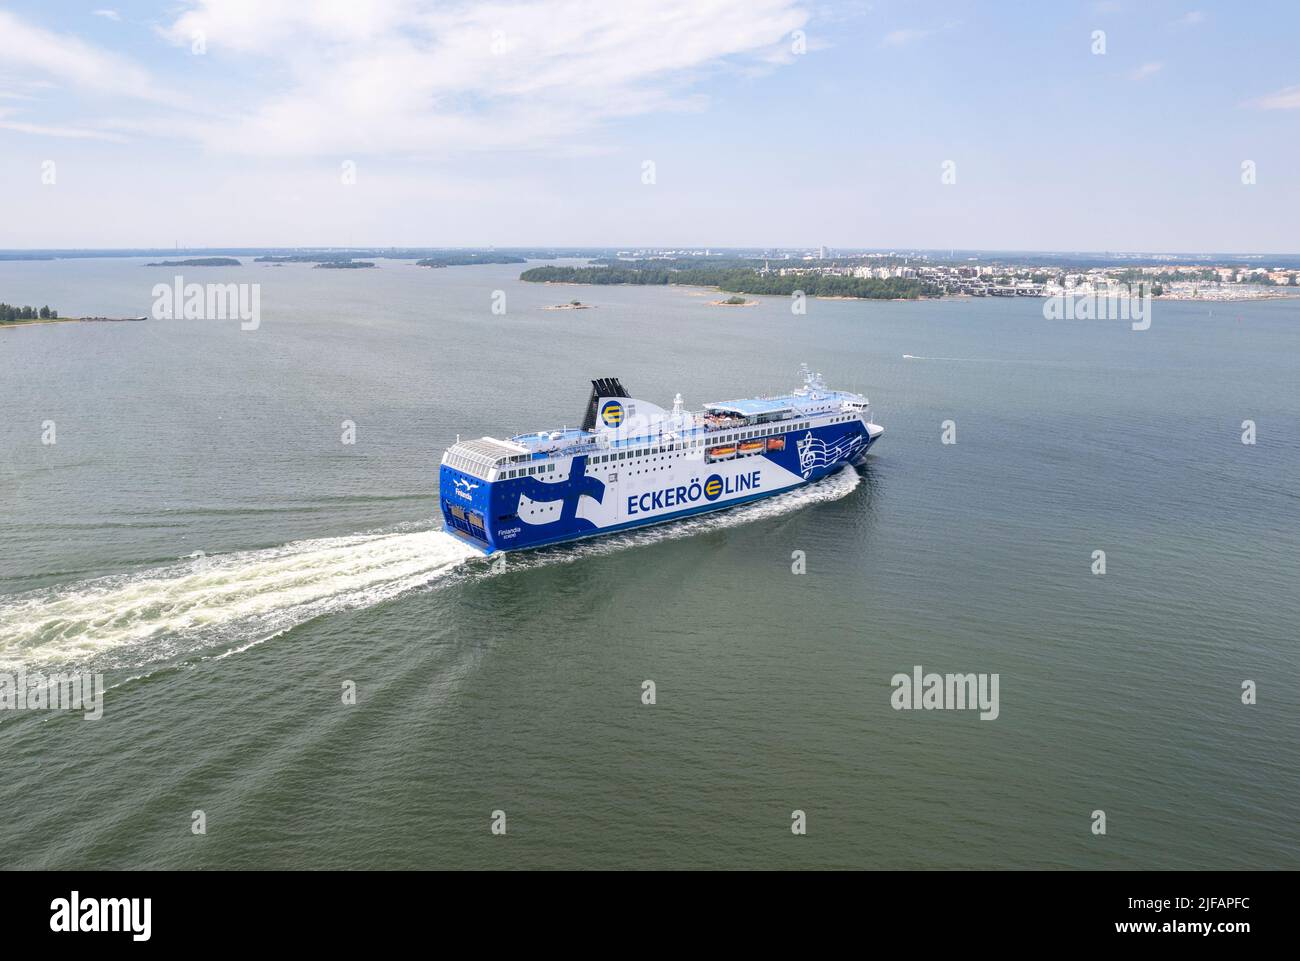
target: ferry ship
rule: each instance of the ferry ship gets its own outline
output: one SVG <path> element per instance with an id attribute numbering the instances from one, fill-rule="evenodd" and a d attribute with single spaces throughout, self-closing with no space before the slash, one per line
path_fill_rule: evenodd
<path id="1" fill-rule="evenodd" d="M 804 384 L 789 394 L 705 404 L 701 411 L 686 411 L 679 393 L 670 411 L 630 396 L 617 378 L 594 379 L 581 427 L 517 435 L 503 441 L 491 437 L 457 442 L 443 453 L 440 471 L 440 502 L 446 529 L 487 554 L 538 547 L 675 520 L 768 497 L 817 480 L 863 458 L 884 430 L 872 421 L 868 399 L 860 394 L 830 389 L 804 365 Z"/>

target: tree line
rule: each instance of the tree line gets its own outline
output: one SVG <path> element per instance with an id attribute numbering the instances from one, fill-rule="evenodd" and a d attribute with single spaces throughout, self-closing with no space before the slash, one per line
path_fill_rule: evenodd
<path id="1" fill-rule="evenodd" d="M 553 282 L 557 283 L 712 286 L 728 292 L 751 294 L 789 295 L 799 290 L 810 296 L 830 296 L 872 299 L 914 299 L 924 296 L 939 296 L 943 292 L 938 286 L 921 280 L 901 278 L 856 278 L 847 276 L 810 274 L 792 275 L 762 274 L 750 268 L 724 268 L 620 267 L 571 267 L 545 266 L 525 270 L 519 279 L 530 282 Z"/>
<path id="2" fill-rule="evenodd" d="M 58 319 L 58 312 L 47 306 L 37 308 L 30 306 L 19 306 L 0 303 L 0 323 L 13 322 L 24 320 L 51 319 Z"/>

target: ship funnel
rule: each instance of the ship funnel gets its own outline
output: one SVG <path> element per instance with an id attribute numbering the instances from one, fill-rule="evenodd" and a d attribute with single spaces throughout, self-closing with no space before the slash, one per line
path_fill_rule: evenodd
<path id="1" fill-rule="evenodd" d="M 603 397 L 630 397 L 618 378 L 599 378 L 591 381 L 592 389 L 584 416 L 581 425 L 583 431 L 593 431 L 596 425 L 598 401 Z"/>

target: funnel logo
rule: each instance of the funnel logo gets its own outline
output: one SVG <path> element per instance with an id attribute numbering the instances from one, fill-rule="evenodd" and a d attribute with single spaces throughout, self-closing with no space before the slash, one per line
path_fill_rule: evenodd
<path id="1" fill-rule="evenodd" d="M 609 427 L 617 427 L 621 424 L 624 417 L 624 409 L 622 405 L 615 401 L 609 401 L 601 408 L 601 419 L 604 424 Z"/>
<path id="2" fill-rule="evenodd" d="M 707 501 L 714 501 L 723 493 L 724 485 L 721 476 L 716 474 L 709 477 L 704 484 L 704 495 Z"/>

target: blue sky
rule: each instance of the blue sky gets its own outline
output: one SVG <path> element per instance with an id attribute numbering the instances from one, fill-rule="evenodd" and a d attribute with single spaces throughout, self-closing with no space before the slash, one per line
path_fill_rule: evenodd
<path id="1" fill-rule="evenodd" d="M 490 3 L 227 0 L 61 3 L 0 1 L 0 247 L 300 245 L 803 245 L 1004 249 L 1297 252 L 1300 212 L 1300 4 L 1122 1 L 1111 2 L 798 2 L 794 0 L 494 0 Z M 645 161 L 654 163 L 654 183 L 642 183 Z M 1246 162 L 1254 164 L 1254 184 L 1241 182 Z"/>

